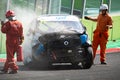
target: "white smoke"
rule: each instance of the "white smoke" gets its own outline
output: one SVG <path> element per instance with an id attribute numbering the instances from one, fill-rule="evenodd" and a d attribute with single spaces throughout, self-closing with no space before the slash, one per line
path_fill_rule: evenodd
<path id="1" fill-rule="evenodd" d="M 26 57 L 31 55 L 32 51 L 31 46 L 31 41 L 32 37 L 30 35 L 28 38 L 27 34 L 30 28 L 31 27 L 35 27 L 34 23 L 35 24 L 36 23 L 32 22 L 36 17 L 35 11 L 34 13 L 33 11 L 26 9 L 28 8 L 25 8 L 15 7 L 14 10 L 17 20 L 18 20 L 22 23 L 23 27 L 23 31 L 25 39 L 24 37 L 24 41 L 22 47 L 23 45 L 23 50 L 24 58 L 26 58 Z"/>
<path id="2" fill-rule="evenodd" d="M 37 17 L 36 16 L 35 12 L 34 12 L 30 10 L 27 10 L 25 7 L 24 9 L 19 7 L 17 7 L 14 9 L 17 19 L 22 22 L 24 30 L 24 33 L 25 35 L 28 30 L 30 26 L 31 27 L 30 25 L 33 19 Z"/>

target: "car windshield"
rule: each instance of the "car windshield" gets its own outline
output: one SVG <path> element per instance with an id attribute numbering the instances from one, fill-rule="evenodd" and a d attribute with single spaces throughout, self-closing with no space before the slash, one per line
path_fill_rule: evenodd
<path id="1" fill-rule="evenodd" d="M 84 28 L 83 28 L 81 23 L 76 21 L 38 21 L 38 23 L 36 29 L 40 31 L 41 32 L 47 33 L 58 32 L 74 32 L 83 33 L 84 32 Z"/>

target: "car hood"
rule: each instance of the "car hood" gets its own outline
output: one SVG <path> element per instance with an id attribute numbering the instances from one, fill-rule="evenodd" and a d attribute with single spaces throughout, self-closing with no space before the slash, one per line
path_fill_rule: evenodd
<path id="1" fill-rule="evenodd" d="M 71 33 L 66 33 L 58 32 L 60 33 L 56 32 L 58 33 L 52 33 L 46 34 L 39 36 L 38 40 L 40 40 L 38 41 L 44 44 L 46 44 L 48 42 L 57 40 L 61 40 L 74 39 L 79 39 L 80 33 L 73 33 L 75 34 Z"/>

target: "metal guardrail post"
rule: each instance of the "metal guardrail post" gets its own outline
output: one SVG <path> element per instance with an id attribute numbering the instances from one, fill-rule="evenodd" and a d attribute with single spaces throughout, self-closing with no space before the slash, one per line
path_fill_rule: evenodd
<path id="1" fill-rule="evenodd" d="M 82 14 L 82 18 L 84 18 L 85 11 L 86 5 L 86 0 L 83 0 L 83 5 Z"/>
<path id="2" fill-rule="evenodd" d="M 6 11 L 10 9 L 10 0 L 7 0 L 7 6 Z"/>
<path id="3" fill-rule="evenodd" d="M 109 7 L 108 11 L 110 14 L 111 6 L 111 0 L 109 0 L 108 3 L 108 9 Z"/>
<path id="4" fill-rule="evenodd" d="M 71 3 L 71 15 L 73 15 L 74 5 L 74 0 L 72 0 Z"/>

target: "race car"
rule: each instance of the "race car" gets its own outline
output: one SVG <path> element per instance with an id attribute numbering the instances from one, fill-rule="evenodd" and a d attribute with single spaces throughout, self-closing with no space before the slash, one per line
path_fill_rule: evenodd
<path id="1" fill-rule="evenodd" d="M 71 15 L 43 15 L 32 21 L 32 23 L 29 28 L 23 48 L 24 56 L 24 64 L 27 66 L 39 67 L 44 65 L 47 66 L 51 66 L 56 63 L 69 63 L 74 66 L 79 66 L 77 65 L 81 64 L 80 67 L 82 67 L 84 69 L 88 69 L 92 66 L 93 58 L 93 53 L 91 45 L 91 41 L 90 41 L 86 31 L 86 27 L 81 23 L 79 18 L 75 16 Z"/>

